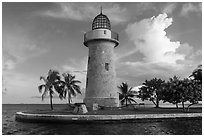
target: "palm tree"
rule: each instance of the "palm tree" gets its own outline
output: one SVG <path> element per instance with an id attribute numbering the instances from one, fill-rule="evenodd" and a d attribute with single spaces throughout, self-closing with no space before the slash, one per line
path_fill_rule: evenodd
<path id="1" fill-rule="evenodd" d="M 121 93 L 119 91 L 119 101 L 120 99 L 122 106 L 124 103 L 125 102 L 126 107 L 128 104 L 127 103 L 128 101 L 131 105 L 133 103 L 131 102 L 137 103 L 133 98 L 133 97 L 137 96 L 133 94 L 132 87 L 130 88 L 128 88 L 128 84 L 123 82 L 120 86 L 117 87 L 120 89 Z"/>
<path id="2" fill-rule="evenodd" d="M 44 84 L 43 84 L 39 86 L 38 87 L 40 93 L 42 93 L 42 101 L 44 100 L 44 98 L 49 91 L 50 102 L 51 108 L 52 111 L 53 109 L 53 107 L 52 100 L 55 88 L 54 87 L 57 82 L 60 81 L 60 75 L 58 71 L 54 70 L 49 70 L 48 75 L 46 78 L 42 76 L 41 75 L 40 80 L 44 80 Z M 44 88 L 43 94 L 42 92 L 43 88 Z"/>
<path id="3" fill-rule="evenodd" d="M 63 73 L 62 75 L 64 79 L 64 81 L 61 81 L 63 86 L 64 86 L 63 95 L 65 99 L 67 95 L 68 102 L 69 106 L 72 100 L 71 99 L 72 96 L 76 96 L 76 92 L 77 93 L 81 94 L 80 86 L 76 84 L 81 83 L 79 80 L 75 80 L 75 76 L 72 75 L 68 73 Z"/>

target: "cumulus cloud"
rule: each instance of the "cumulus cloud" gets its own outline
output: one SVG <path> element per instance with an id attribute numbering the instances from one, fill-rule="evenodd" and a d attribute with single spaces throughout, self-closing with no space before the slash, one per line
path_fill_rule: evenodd
<path id="1" fill-rule="evenodd" d="M 181 13 L 182 16 L 188 16 L 190 12 L 194 12 L 199 14 L 197 15 L 201 15 L 202 11 L 202 3 L 201 2 L 199 3 L 186 3 L 182 6 Z"/>
<path id="2" fill-rule="evenodd" d="M 117 54 L 116 69 L 118 80 L 118 84 L 125 81 L 131 85 L 129 86 L 141 85 L 144 81 L 155 77 L 167 80 L 175 75 L 176 75 L 182 78 L 188 77 L 193 70 L 200 62 L 202 53 L 200 50 L 196 51 L 192 46 L 187 43 L 181 43 L 178 41 L 172 41 L 166 34 L 166 29 L 173 24 L 173 18 L 168 18 L 166 13 L 159 15 L 155 17 L 145 19 L 128 25 L 126 29 L 127 37 L 128 35 L 129 40 L 133 42 L 134 48 L 131 46 L 128 47 L 129 51 L 125 52 L 121 55 Z M 136 57 L 135 59 L 136 54 L 143 54 Z"/>
<path id="3" fill-rule="evenodd" d="M 177 53 L 180 54 L 185 54 L 185 56 L 188 56 L 192 54 L 194 49 L 192 49 L 194 48 L 187 43 L 183 43 L 185 44 L 181 44 L 176 50 Z"/>
<path id="4" fill-rule="evenodd" d="M 129 18 L 127 15 L 127 10 L 126 8 L 122 8 L 117 4 L 107 3 L 103 4 L 105 3 L 56 3 L 58 4 L 60 8 L 56 9 L 51 9 L 46 11 L 41 14 L 44 15 L 56 18 L 70 19 L 74 20 L 83 21 L 88 21 L 93 19 L 96 15 L 100 13 L 100 6 L 103 6 L 103 13 L 107 15 L 111 20 L 111 23 L 116 24 L 124 22 L 126 22 Z"/>
<path id="5" fill-rule="evenodd" d="M 172 24 L 173 20 L 172 18 L 168 18 L 166 13 L 162 14 L 161 14 L 156 17 L 148 18 L 149 19 L 144 19 L 138 22 L 132 23 L 134 24 L 129 24 L 126 29 L 126 32 L 130 40 L 134 42 L 134 46 L 135 45 L 137 50 L 142 53 L 145 57 L 144 57 L 143 61 L 147 62 L 156 63 L 161 62 L 171 64 L 176 64 L 176 61 L 180 60 L 184 60 L 185 56 L 185 54 L 178 53 L 177 50 L 182 44 L 178 41 L 175 42 L 170 40 L 166 35 L 165 29 L 169 27 Z"/>

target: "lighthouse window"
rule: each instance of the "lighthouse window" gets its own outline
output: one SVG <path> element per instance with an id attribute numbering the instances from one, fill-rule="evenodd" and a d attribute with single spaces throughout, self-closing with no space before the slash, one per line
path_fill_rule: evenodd
<path id="1" fill-rule="evenodd" d="M 109 63 L 105 63 L 105 68 L 108 72 L 109 68 Z"/>

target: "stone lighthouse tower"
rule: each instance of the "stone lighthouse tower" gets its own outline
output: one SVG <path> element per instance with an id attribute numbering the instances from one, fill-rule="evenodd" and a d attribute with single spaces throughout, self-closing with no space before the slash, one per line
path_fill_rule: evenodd
<path id="1" fill-rule="evenodd" d="M 118 34 L 112 31 L 111 30 L 111 25 L 109 20 L 107 16 L 103 14 L 101 9 L 101 13 L 94 18 L 92 25 L 92 30 L 84 34 L 84 45 L 89 48 L 88 66 L 87 75 L 87 79 L 85 96 L 84 101 L 88 107 L 90 107 L 95 103 L 96 103 L 101 106 L 112 107 L 118 107 L 119 105 L 119 96 L 116 84 L 116 78 L 115 80 L 116 75 L 114 61 L 114 48 L 118 46 L 119 42 Z"/>

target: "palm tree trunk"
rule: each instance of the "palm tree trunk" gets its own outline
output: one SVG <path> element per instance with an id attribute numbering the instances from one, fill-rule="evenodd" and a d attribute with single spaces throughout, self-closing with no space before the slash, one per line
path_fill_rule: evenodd
<path id="1" fill-rule="evenodd" d="M 126 107 L 127 105 L 127 98 L 126 100 Z"/>
<path id="2" fill-rule="evenodd" d="M 71 101 L 70 100 L 70 93 L 68 92 L 67 96 L 68 94 L 68 103 L 70 106 Z"/>
<path id="3" fill-rule="evenodd" d="M 51 110 L 53 110 L 52 98 L 52 94 L 50 92 L 50 100 Z"/>
<path id="4" fill-rule="evenodd" d="M 68 103 L 70 106 L 71 101 L 70 103 L 70 98 L 68 96 Z"/>
<path id="5" fill-rule="evenodd" d="M 176 107 L 178 110 L 178 103 L 176 103 Z"/>
<path id="6" fill-rule="evenodd" d="M 185 112 L 184 102 L 182 101 L 183 112 L 184 110 Z"/>
<path id="7" fill-rule="evenodd" d="M 156 99 L 156 108 L 159 108 L 159 99 Z"/>

